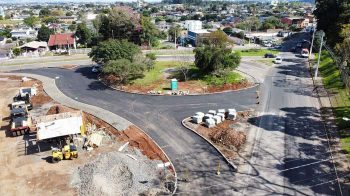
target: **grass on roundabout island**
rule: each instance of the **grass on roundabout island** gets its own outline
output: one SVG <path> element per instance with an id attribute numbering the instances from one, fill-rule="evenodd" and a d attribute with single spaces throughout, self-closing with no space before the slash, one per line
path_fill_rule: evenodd
<path id="1" fill-rule="evenodd" d="M 184 65 L 180 63 L 172 61 L 167 61 L 165 62 L 155 62 L 155 65 L 153 69 L 144 73 L 144 77 L 135 80 L 131 82 L 130 86 L 141 86 L 144 88 L 152 87 L 156 89 L 153 90 L 162 90 L 166 89 L 169 85 L 170 79 L 175 78 L 184 83 L 184 76 L 179 67 Z M 245 79 L 245 78 L 238 73 L 233 71 L 229 73 L 224 77 L 218 77 L 214 75 L 208 74 L 202 72 L 196 67 L 192 63 L 188 63 L 187 82 L 201 87 L 206 86 L 221 86 L 225 84 L 232 84 L 237 83 Z"/>

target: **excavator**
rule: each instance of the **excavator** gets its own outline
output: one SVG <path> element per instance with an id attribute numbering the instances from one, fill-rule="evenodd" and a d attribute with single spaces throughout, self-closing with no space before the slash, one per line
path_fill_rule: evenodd
<path id="1" fill-rule="evenodd" d="M 56 163 L 62 160 L 70 160 L 74 158 L 78 158 L 78 153 L 76 145 L 72 144 L 68 144 L 70 145 L 65 145 L 62 149 L 58 148 L 52 148 L 52 163 Z"/>

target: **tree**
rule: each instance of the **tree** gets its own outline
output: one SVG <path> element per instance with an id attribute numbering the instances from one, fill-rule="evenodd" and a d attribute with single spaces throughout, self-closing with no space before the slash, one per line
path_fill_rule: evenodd
<path id="1" fill-rule="evenodd" d="M 134 42 L 135 43 L 139 42 L 138 38 L 133 35 L 141 32 L 140 16 L 134 12 L 131 8 L 125 7 L 114 7 L 110 12 L 108 16 L 106 15 L 102 15 L 97 19 L 100 20 L 96 23 L 100 25 L 99 26 L 98 32 L 103 36 L 105 40 L 111 39 L 126 39 Z"/>
<path id="2" fill-rule="evenodd" d="M 43 8 L 45 9 L 41 9 L 39 13 L 40 18 L 41 17 L 50 16 L 51 15 L 51 11 L 47 8 Z"/>
<path id="3" fill-rule="evenodd" d="M 179 25 L 174 25 L 170 27 L 168 31 L 169 37 L 169 41 L 175 41 L 176 38 L 180 36 L 181 28 Z"/>
<path id="4" fill-rule="evenodd" d="M 149 17 L 142 16 L 141 19 L 142 32 L 141 37 L 141 42 L 144 43 L 148 43 L 148 45 L 155 46 L 156 46 L 158 40 L 159 34 L 160 34 L 158 30 L 155 26 L 151 21 Z"/>
<path id="5" fill-rule="evenodd" d="M 25 24 L 30 27 L 34 27 L 36 23 L 37 24 L 39 21 L 39 19 L 38 18 L 34 16 L 29 16 L 31 17 L 28 17 L 23 20 L 24 24 Z"/>
<path id="6" fill-rule="evenodd" d="M 44 18 L 43 16 L 42 22 L 44 22 L 46 24 L 53 23 L 57 23 L 58 21 L 59 20 L 55 17 L 49 16 L 45 16 Z"/>
<path id="7" fill-rule="evenodd" d="M 49 39 L 51 34 L 52 34 L 55 32 L 51 29 L 50 29 L 44 25 L 42 25 L 40 29 L 39 28 L 37 38 L 39 41 L 43 41 L 48 42 Z"/>
<path id="8" fill-rule="evenodd" d="M 86 23 L 83 22 L 83 23 L 78 24 L 77 27 L 75 35 L 78 39 L 78 41 L 77 42 L 86 46 L 91 43 L 92 34 L 90 29 L 87 28 Z"/>
<path id="9" fill-rule="evenodd" d="M 222 47 L 204 46 L 205 47 L 200 47 L 195 49 L 195 65 L 204 73 L 216 73 L 221 70 L 232 70 L 238 67 L 240 62 L 241 56 L 237 53 L 232 53 L 232 50 L 227 48 Z"/>
<path id="10" fill-rule="evenodd" d="M 21 49 L 19 48 L 13 48 L 12 51 L 14 56 L 16 57 L 20 55 L 21 53 Z"/>
<path id="11" fill-rule="evenodd" d="M 76 24 L 72 24 L 68 26 L 68 29 L 73 32 L 74 31 L 76 31 L 77 27 L 77 25 Z"/>
<path id="12" fill-rule="evenodd" d="M 233 32 L 231 27 L 226 27 L 222 30 L 228 35 L 231 35 Z"/>
<path id="13" fill-rule="evenodd" d="M 143 73 L 145 69 L 145 68 L 144 64 L 140 63 L 133 62 L 128 59 L 122 59 L 112 60 L 106 63 L 103 67 L 102 73 L 107 74 L 112 74 L 118 77 L 119 84 L 125 84 L 129 82 L 131 80 L 143 77 Z"/>
<path id="14" fill-rule="evenodd" d="M 127 59 L 131 61 L 134 59 L 134 56 L 141 53 L 141 51 L 138 46 L 125 40 L 113 40 L 112 39 L 105 41 L 101 42 L 96 46 L 94 46 L 89 54 L 90 58 L 94 61 L 98 63 L 107 63 L 108 61 L 120 59 Z"/>
<path id="15" fill-rule="evenodd" d="M 11 29 L 8 27 L 4 28 L 6 29 L 0 30 L 0 36 L 3 36 L 7 38 L 11 38 Z"/>
<path id="16" fill-rule="evenodd" d="M 66 11 L 66 16 L 72 16 L 74 14 L 72 12 L 68 11 L 67 13 Z"/>
<path id="17" fill-rule="evenodd" d="M 64 11 L 60 9 L 56 9 L 56 10 L 51 11 L 51 15 L 54 16 L 63 16 L 64 15 Z"/>
<path id="18" fill-rule="evenodd" d="M 211 32 L 208 37 L 208 38 L 203 41 L 204 44 L 209 45 L 215 47 L 226 47 L 231 41 L 227 35 L 221 30 L 216 30 L 218 31 Z"/>

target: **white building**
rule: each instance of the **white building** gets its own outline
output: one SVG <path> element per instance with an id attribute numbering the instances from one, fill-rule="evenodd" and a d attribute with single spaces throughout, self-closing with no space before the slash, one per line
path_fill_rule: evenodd
<path id="1" fill-rule="evenodd" d="M 1 15 L 4 20 L 5 18 L 5 13 L 3 7 L 0 6 L 0 17 Z"/>
<path id="2" fill-rule="evenodd" d="M 28 27 L 24 27 L 24 28 L 15 29 L 10 32 L 11 33 L 11 37 L 14 38 L 21 39 L 32 38 L 36 38 L 37 36 L 38 31 L 37 33 L 37 31 L 33 29 Z"/>
<path id="3" fill-rule="evenodd" d="M 202 28 L 202 21 L 196 20 L 186 20 L 185 22 L 184 29 L 185 27 L 188 31 L 192 31 L 201 30 Z"/>

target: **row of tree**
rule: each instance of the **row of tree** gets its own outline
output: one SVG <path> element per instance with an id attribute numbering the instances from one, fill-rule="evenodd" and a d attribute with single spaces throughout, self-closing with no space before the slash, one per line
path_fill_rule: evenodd
<path id="1" fill-rule="evenodd" d="M 326 35 L 326 40 L 327 44 L 334 48 L 338 53 L 338 54 L 342 59 L 342 61 L 350 62 L 350 4 L 349 0 L 316 0 L 316 8 L 314 12 L 317 19 L 317 30 L 323 30 Z"/>

